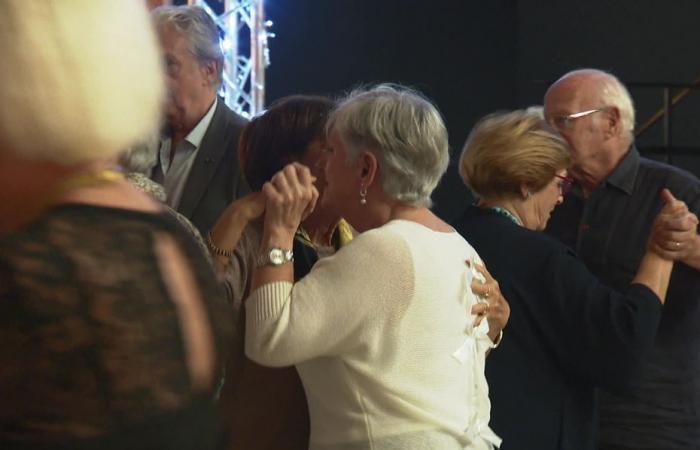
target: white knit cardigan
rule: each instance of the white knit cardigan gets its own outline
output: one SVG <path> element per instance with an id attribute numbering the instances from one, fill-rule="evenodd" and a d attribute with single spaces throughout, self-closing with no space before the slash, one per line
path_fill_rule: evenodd
<path id="1" fill-rule="evenodd" d="M 271 366 L 296 365 L 306 390 L 311 417 L 311 449 L 345 450 L 409 448 L 414 449 L 491 449 L 501 441 L 488 426 L 490 405 L 484 372 L 485 352 L 493 346 L 487 335 L 487 321 L 476 329 L 470 312 L 476 298 L 469 287 L 474 274 L 464 260 L 480 261 L 474 249 L 457 233 L 439 233 L 411 221 L 394 220 L 381 227 L 364 233 L 334 255 L 319 261 L 309 275 L 295 284 L 284 282 L 270 283 L 255 290 L 247 301 L 245 348 L 247 356 L 261 364 Z"/>

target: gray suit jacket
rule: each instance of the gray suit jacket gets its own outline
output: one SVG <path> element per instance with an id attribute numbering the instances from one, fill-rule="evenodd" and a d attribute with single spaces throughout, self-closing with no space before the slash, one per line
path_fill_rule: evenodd
<path id="1" fill-rule="evenodd" d="M 218 99 L 217 105 L 211 122 L 204 136 L 185 185 L 178 209 L 178 211 L 190 220 L 204 236 L 207 233 L 227 206 L 234 200 L 250 192 L 241 172 L 238 160 L 237 151 L 240 133 L 247 121 L 227 107 L 222 99 Z"/>

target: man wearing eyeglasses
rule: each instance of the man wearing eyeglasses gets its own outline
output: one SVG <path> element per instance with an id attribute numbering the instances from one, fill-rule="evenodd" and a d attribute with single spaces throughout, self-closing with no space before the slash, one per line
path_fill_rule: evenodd
<path id="1" fill-rule="evenodd" d="M 677 168 L 641 157 L 634 144 L 634 107 L 627 89 L 612 75 L 598 70 L 586 69 L 567 73 L 549 88 L 544 99 L 545 119 L 560 131 L 570 145 L 573 165 L 569 173 L 576 179 L 577 186 L 565 202 L 554 211 L 547 230 L 576 250 L 592 272 L 614 288 L 625 289 L 631 282 L 647 244 L 664 257 L 676 261 L 670 283 L 661 322 L 651 354 L 629 366 L 629 370 L 620 372 L 622 390 L 616 393 L 600 392 L 600 449 L 699 449 L 700 445 L 700 241 L 697 232 L 697 216 L 700 212 L 700 183 L 696 177 Z M 653 221 L 663 203 L 672 197 L 662 198 L 659 192 L 667 187 L 673 195 L 683 201 L 694 214 L 682 215 L 660 223 L 652 230 Z"/>

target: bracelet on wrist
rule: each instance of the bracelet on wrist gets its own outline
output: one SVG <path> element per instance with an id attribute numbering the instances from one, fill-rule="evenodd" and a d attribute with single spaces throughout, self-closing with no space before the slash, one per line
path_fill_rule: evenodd
<path id="1" fill-rule="evenodd" d="M 212 237 L 210 230 L 207 234 L 207 245 L 214 254 L 218 256 L 222 256 L 228 258 L 232 257 L 234 253 L 234 250 L 224 250 L 219 247 L 214 243 Z"/>

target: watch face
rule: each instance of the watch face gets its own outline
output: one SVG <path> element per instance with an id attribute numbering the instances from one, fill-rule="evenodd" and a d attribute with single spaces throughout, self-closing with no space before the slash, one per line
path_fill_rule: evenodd
<path id="1" fill-rule="evenodd" d="M 279 248 L 274 248 L 270 250 L 269 255 L 269 259 L 272 265 L 280 265 L 284 263 L 285 259 L 284 250 L 283 250 Z"/>

